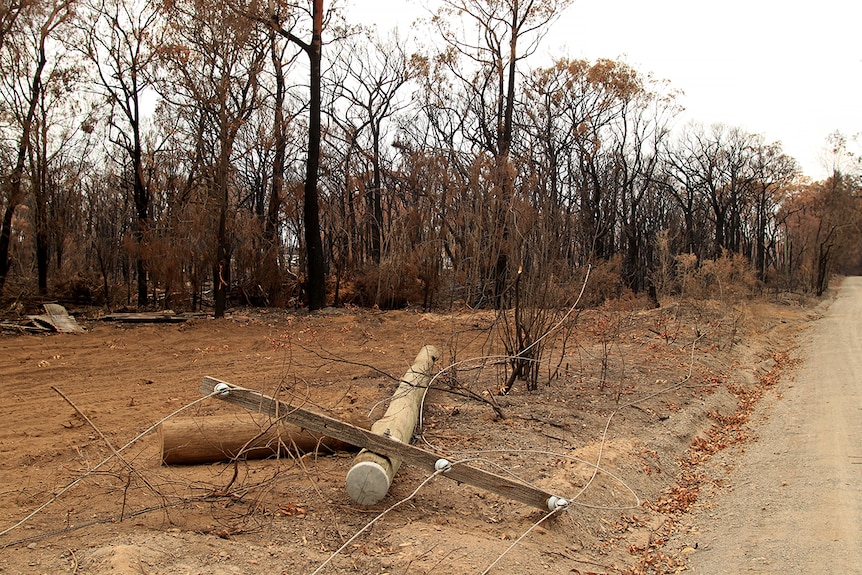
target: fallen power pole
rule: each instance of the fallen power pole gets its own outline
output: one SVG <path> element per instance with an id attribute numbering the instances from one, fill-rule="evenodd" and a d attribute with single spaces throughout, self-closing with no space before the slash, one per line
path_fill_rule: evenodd
<path id="1" fill-rule="evenodd" d="M 418 419 L 422 401 L 433 374 L 432 369 L 440 354 L 434 346 L 426 345 L 421 349 L 412 366 L 401 379 L 384 415 L 371 426 L 371 431 L 391 438 L 403 443 L 411 443 Z M 354 460 L 354 464 L 346 476 L 346 486 L 349 494 L 354 501 L 363 505 L 373 505 L 384 498 L 401 463 L 400 459 L 386 456 L 364 449 Z"/>
<path id="2" fill-rule="evenodd" d="M 244 388 L 210 377 L 205 377 L 199 391 L 205 395 L 213 394 L 217 398 L 258 413 L 296 425 L 306 430 L 340 440 L 393 460 L 416 466 L 430 473 L 445 469 L 441 475 L 457 482 L 469 484 L 539 509 L 555 511 L 569 505 L 565 499 L 524 483 L 464 464 L 450 462 L 446 457 L 385 435 L 376 433 L 337 419 L 284 403 L 259 392 Z"/>

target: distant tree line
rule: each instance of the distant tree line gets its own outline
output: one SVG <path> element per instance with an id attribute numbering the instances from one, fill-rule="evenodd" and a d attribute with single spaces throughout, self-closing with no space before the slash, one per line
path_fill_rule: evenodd
<path id="1" fill-rule="evenodd" d="M 754 281 L 758 289 L 793 289 L 823 293 L 832 273 L 859 271 L 859 168 L 842 135 L 831 138 L 832 176 L 818 183 L 808 180 L 779 144 L 730 126 L 677 125 L 678 97 L 669 86 L 619 61 L 560 58 L 541 66 L 530 66 L 542 37 L 571 0 L 441 0 L 438 13 L 423 26 L 431 47 L 419 49 L 395 34 L 385 38 L 344 21 L 337 3 L 324 12 L 322 0 L 283 2 L 188 0 L 13 0 L 0 7 L 0 288 L 7 299 L 26 294 L 73 297 L 108 306 L 212 307 L 218 317 L 231 304 L 271 305 L 441 305 L 453 302 L 504 309 L 525 301 L 550 306 L 572 301 L 589 267 L 597 271 L 592 287 L 596 301 L 626 292 L 659 296 L 684 292 L 686 274 L 723 260 Z"/>

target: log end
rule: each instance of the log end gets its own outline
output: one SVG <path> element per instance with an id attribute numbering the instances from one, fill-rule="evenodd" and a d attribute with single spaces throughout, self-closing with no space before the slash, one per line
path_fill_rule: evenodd
<path id="1" fill-rule="evenodd" d="M 390 476 L 385 468 L 377 462 L 369 461 L 360 461 L 351 468 L 346 477 L 346 483 L 348 494 L 359 505 L 374 505 L 385 497 L 390 486 Z"/>

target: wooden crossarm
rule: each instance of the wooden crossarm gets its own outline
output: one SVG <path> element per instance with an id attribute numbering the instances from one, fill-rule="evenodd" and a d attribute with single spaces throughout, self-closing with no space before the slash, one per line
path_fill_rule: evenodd
<path id="1" fill-rule="evenodd" d="M 418 467 L 430 473 L 435 472 L 435 466 L 444 456 L 355 426 L 337 419 L 283 403 L 256 391 L 245 389 L 211 377 L 205 377 L 199 391 L 205 395 L 212 394 L 220 383 L 226 391 L 214 397 L 255 412 L 278 418 L 313 432 L 322 434 L 389 457 L 396 457 L 407 463 Z M 566 501 L 530 485 L 464 464 L 455 464 L 442 475 L 455 481 L 469 484 L 525 504 L 544 510 L 554 510 Z"/>

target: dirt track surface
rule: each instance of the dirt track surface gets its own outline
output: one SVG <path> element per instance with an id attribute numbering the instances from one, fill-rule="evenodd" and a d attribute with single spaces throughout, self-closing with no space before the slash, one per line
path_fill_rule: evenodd
<path id="1" fill-rule="evenodd" d="M 511 573 L 522 575 L 671 573 L 686 568 L 687 551 L 666 545 L 690 509 L 700 504 L 711 481 L 704 468 L 724 450 L 747 440 L 748 408 L 788 368 L 788 351 L 815 314 L 798 298 L 765 302 L 670 302 L 659 310 L 624 302 L 579 314 L 563 348 L 561 331 L 548 338 L 556 351 L 537 390 L 528 392 L 520 380 L 505 398 L 495 392 L 506 376 L 500 363 L 479 358 L 502 353 L 493 312 L 420 313 L 411 311 L 331 310 L 315 314 L 270 310 L 237 311 L 224 320 L 197 319 L 184 324 L 127 325 L 87 319 L 87 310 L 69 309 L 88 329 L 81 335 L 2 335 L 0 343 L 0 573 L 102 575 L 388 573 L 393 575 Z M 439 367 L 459 365 L 442 373 L 427 396 L 419 444 L 454 461 L 467 457 L 487 470 L 516 476 L 574 501 L 567 511 L 544 521 L 544 512 L 441 477 L 423 485 L 429 474 L 405 464 L 385 500 L 369 509 L 353 504 L 343 483 L 354 456 L 350 453 L 184 466 L 162 466 L 156 433 L 141 434 L 160 419 L 194 403 L 178 416 L 201 421 L 215 414 L 245 419 L 248 412 L 212 399 L 198 402 L 201 377 L 209 375 L 343 419 L 381 409 L 420 348 L 430 342 L 443 352 Z M 359 534 L 380 513 L 398 502 L 399 506 Z M 112 447 L 128 446 L 121 461 L 112 455 Z M 547 374 L 555 365 L 561 371 L 549 384 Z"/>
<path id="2" fill-rule="evenodd" d="M 747 573 L 819 573 L 836 574 L 862 573 L 862 278 L 847 278 L 825 314 L 804 337 L 798 354 L 803 363 L 793 377 L 786 377 L 755 414 L 753 429 L 759 440 L 725 452 L 712 463 L 735 468 L 725 476 L 725 485 L 712 500 L 704 498 L 699 511 L 678 543 L 690 553 L 689 567 L 694 573 L 716 575 Z"/>

